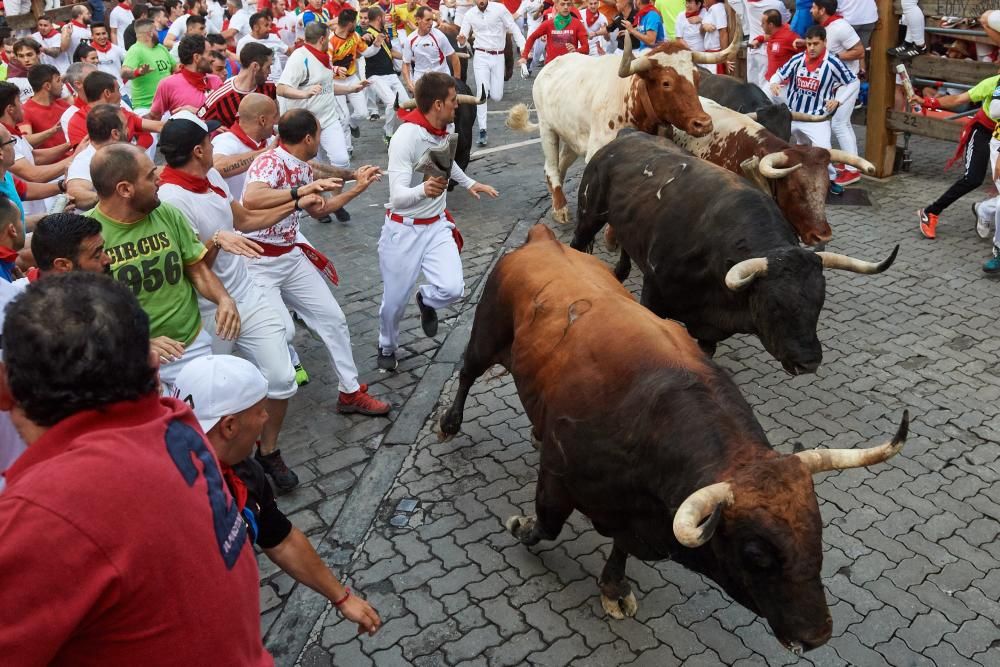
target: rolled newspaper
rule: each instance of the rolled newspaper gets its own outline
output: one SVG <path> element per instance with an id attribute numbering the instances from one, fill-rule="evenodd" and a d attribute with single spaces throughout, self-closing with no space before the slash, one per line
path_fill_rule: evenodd
<path id="1" fill-rule="evenodd" d="M 901 63 L 896 66 L 896 70 L 905 93 L 908 105 L 910 105 L 913 112 L 918 113 L 922 110 L 920 106 L 911 102 L 911 98 L 915 96 L 915 91 L 907 70 L 904 64 Z"/>

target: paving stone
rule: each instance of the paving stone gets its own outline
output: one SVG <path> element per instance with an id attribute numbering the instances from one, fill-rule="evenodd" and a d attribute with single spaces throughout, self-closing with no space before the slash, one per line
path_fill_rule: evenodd
<path id="1" fill-rule="evenodd" d="M 525 660 L 528 655 L 545 647 L 538 631 L 531 628 L 529 631 L 513 636 L 499 646 L 487 649 L 485 653 L 490 664 L 500 667 L 505 667 L 525 664 Z"/>
<path id="2" fill-rule="evenodd" d="M 899 630 L 897 634 L 911 649 L 922 654 L 926 648 L 937 645 L 945 634 L 955 631 L 957 627 L 936 610 L 932 611 L 916 618 L 908 628 Z"/>
<path id="3" fill-rule="evenodd" d="M 955 632 L 944 636 L 945 640 L 957 649 L 961 655 L 970 657 L 983 652 L 1000 642 L 1000 629 L 994 622 L 980 617 L 965 623 Z"/>
<path id="4" fill-rule="evenodd" d="M 882 655 L 889 664 L 895 667 L 935 667 L 933 660 L 912 651 L 900 638 L 896 637 L 891 640 L 875 647 L 878 652 Z"/>
<path id="5" fill-rule="evenodd" d="M 470 659 L 479 654 L 485 649 L 499 644 L 502 640 L 496 628 L 491 625 L 472 630 L 456 641 L 445 644 L 443 648 L 450 661 L 457 661 Z"/>

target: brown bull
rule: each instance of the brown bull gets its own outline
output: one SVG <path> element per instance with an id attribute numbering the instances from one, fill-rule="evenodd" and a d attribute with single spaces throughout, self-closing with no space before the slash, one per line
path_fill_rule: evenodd
<path id="1" fill-rule="evenodd" d="M 670 558 L 713 579 L 742 605 L 766 618 L 780 642 L 797 652 L 822 645 L 831 637 L 832 625 L 820 576 L 822 560 L 822 524 L 811 476 L 817 472 L 875 464 L 897 454 L 906 437 L 907 415 L 893 441 L 868 450 L 812 450 L 789 456 L 776 453 L 731 378 L 703 354 L 681 325 L 660 318 L 638 304 L 599 260 L 560 244 L 548 228 L 536 224 L 523 247 L 503 257 L 489 277 L 466 351 L 455 403 L 441 419 L 442 434 L 455 434 L 461 425 L 465 400 L 474 381 L 495 363 L 509 369 L 541 450 L 534 517 L 511 516 L 505 525 L 526 545 L 556 538 L 573 509 L 587 516 L 599 533 L 614 540 L 614 548 L 599 580 L 603 608 L 615 618 L 634 615 L 638 604 L 624 575 L 627 556 L 654 561 Z"/>

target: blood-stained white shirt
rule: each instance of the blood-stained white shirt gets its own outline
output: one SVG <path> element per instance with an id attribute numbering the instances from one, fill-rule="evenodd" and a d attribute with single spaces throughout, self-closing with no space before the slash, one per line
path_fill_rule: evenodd
<path id="1" fill-rule="evenodd" d="M 307 185 L 313 181 L 313 169 L 308 163 L 300 160 L 280 146 L 263 153 L 256 158 L 246 173 L 245 185 L 248 187 L 251 183 L 261 182 L 273 189 L 286 189 Z M 278 245 L 291 245 L 295 243 L 301 220 L 308 215 L 303 211 L 294 211 L 291 215 L 272 226 L 264 229 L 246 233 L 247 237 L 257 241 Z"/>

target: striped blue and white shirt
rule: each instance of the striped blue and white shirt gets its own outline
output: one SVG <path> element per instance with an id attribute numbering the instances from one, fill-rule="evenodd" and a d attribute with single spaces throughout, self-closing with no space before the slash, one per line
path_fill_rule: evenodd
<path id="1" fill-rule="evenodd" d="M 791 111 L 821 116 L 827 113 L 825 106 L 832 99 L 844 100 L 860 85 L 856 76 L 843 61 L 827 52 L 818 67 L 811 71 L 806 67 L 806 53 L 802 52 L 794 56 L 775 72 L 770 82 L 779 84 L 787 83 L 788 87 L 786 93 L 787 103 Z"/>

